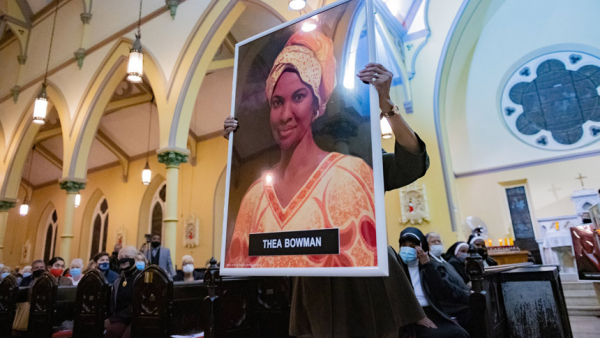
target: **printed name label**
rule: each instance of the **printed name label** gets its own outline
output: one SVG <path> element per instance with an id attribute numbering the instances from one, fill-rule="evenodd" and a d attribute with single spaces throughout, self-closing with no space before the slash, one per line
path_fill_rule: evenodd
<path id="1" fill-rule="evenodd" d="M 310 255 L 339 254 L 339 228 L 324 229 L 297 231 L 276 232 L 266 233 L 257 233 L 249 235 L 249 256 L 265 256 L 288 255 Z"/>

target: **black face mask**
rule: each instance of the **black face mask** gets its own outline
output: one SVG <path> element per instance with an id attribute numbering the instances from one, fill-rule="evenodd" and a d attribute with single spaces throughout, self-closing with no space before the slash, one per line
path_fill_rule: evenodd
<path id="1" fill-rule="evenodd" d="M 120 259 L 119 260 L 119 264 L 120 266 L 126 263 L 129 263 L 129 266 L 126 268 L 121 270 L 126 272 L 132 270 L 132 268 L 135 269 L 135 262 L 134 258 L 122 258 Z"/>
<path id="2" fill-rule="evenodd" d="M 118 252 L 114 251 L 113 253 L 112 251 L 112 255 L 115 257 L 118 257 Z"/>
<path id="3" fill-rule="evenodd" d="M 159 247 L 160 246 L 160 242 L 154 242 L 154 240 L 151 244 L 152 247 L 155 248 Z"/>
<path id="4" fill-rule="evenodd" d="M 42 269 L 38 270 L 36 270 L 32 272 L 32 274 L 33 278 L 37 278 L 41 276 L 42 273 L 43 275 L 44 270 Z"/>
<path id="5" fill-rule="evenodd" d="M 488 255 L 487 247 L 477 248 L 477 252 L 483 259 L 487 259 Z"/>

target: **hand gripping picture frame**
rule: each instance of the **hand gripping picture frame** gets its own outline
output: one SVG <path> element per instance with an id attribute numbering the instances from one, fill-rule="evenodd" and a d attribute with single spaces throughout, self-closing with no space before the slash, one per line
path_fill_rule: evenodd
<path id="1" fill-rule="evenodd" d="M 341 0 L 236 44 L 231 116 L 238 120 L 239 128 L 229 136 L 229 143 L 221 259 L 221 275 L 296 276 L 388 276 L 388 265 L 379 103 L 377 93 L 373 86 L 360 80 L 356 74 L 376 58 L 373 0 Z"/>

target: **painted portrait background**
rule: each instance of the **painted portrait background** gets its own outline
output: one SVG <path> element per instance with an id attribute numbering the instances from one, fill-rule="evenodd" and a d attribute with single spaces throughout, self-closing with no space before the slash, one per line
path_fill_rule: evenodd
<path id="1" fill-rule="evenodd" d="M 231 157 L 229 183 L 225 247 L 225 253 L 229 250 L 237 216 L 243 198 L 251 185 L 278 162 L 280 157 L 280 150 L 272 135 L 269 118 L 270 108 L 265 95 L 266 80 L 277 57 L 295 31 L 301 30 L 306 21 L 314 22 L 315 18 L 309 18 L 238 46 L 237 77 L 234 81 L 236 89 L 234 115 L 240 126 L 234 134 Z M 336 65 L 336 85 L 328 101 L 326 110 L 313 123 L 312 128 L 315 142 L 322 150 L 360 157 L 372 168 L 373 158 L 370 112 L 369 85 L 364 84 L 354 75 L 368 63 L 368 48 L 365 37 L 367 30 L 363 1 L 354 0 L 339 5 L 317 15 L 318 29 L 332 40 Z"/>

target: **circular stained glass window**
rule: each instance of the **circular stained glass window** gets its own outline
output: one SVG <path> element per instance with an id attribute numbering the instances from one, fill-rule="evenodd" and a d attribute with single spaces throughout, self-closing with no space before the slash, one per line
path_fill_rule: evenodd
<path id="1" fill-rule="evenodd" d="M 568 150 L 588 145 L 600 139 L 600 58 L 586 53 L 571 51 L 562 51 L 542 55 L 525 63 L 512 74 L 506 84 L 501 97 L 501 112 L 506 125 L 516 137 L 528 144 L 538 148 L 552 150 Z"/>

